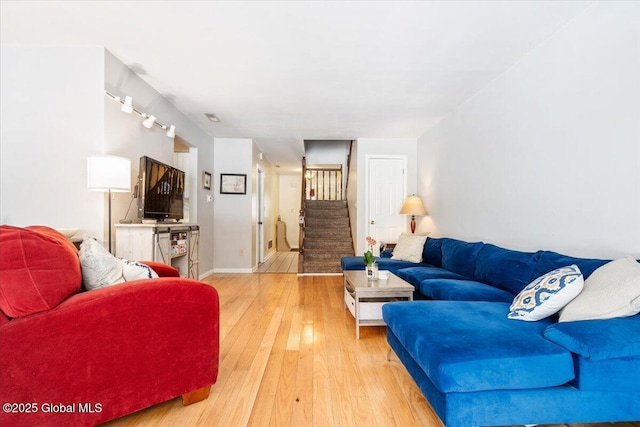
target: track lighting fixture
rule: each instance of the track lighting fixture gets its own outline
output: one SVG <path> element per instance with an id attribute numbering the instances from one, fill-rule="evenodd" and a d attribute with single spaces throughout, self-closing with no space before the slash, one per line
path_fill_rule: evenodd
<path id="1" fill-rule="evenodd" d="M 121 104 L 121 111 L 131 114 L 134 113 L 144 119 L 142 125 L 148 129 L 152 129 L 154 125 L 162 129 L 167 131 L 166 134 L 168 138 L 174 138 L 176 134 L 176 126 L 172 125 L 168 126 L 158 122 L 156 117 L 152 114 L 145 113 L 133 107 L 132 97 L 128 96 L 124 96 L 124 101 L 118 96 L 112 94 L 105 89 L 104 93 L 107 97 L 120 104 Z"/>

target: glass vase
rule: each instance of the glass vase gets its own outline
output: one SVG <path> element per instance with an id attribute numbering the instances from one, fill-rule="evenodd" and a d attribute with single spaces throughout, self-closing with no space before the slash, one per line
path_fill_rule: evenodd
<path id="1" fill-rule="evenodd" d="M 369 280 L 377 280 L 378 278 L 378 264 L 374 262 L 375 263 L 367 264 L 365 268 L 368 281 Z"/>

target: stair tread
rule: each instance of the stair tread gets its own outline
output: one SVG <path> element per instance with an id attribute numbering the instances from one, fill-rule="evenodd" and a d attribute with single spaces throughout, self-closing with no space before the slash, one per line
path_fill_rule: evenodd
<path id="1" fill-rule="evenodd" d="M 305 226 L 304 259 L 302 265 L 303 273 L 341 273 L 340 259 L 354 254 L 348 206 L 346 200 L 317 200 L 309 201 L 305 202 Z"/>

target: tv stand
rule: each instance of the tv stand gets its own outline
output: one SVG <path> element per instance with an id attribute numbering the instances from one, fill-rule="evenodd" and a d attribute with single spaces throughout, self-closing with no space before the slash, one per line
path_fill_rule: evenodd
<path id="1" fill-rule="evenodd" d="M 180 223 L 171 223 L 115 224 L 116 232 L 116 256 L 130 260 L 141 261 L 148 260 L 171 265 L 179 270 L 181 277 L 199 279 L 199 261 L 198 257 L 199 239 L 199 226 L 194 224 Z"/>

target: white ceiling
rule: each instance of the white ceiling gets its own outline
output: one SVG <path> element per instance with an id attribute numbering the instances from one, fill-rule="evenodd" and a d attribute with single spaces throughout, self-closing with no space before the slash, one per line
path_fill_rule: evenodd
<path id="1" fill-rule="evenodd" d="M 590 2 L 564 1 L 476 1 L 444 2 L 328 1 L 306 2 L 126 1 L 69 1 L 17 2 L 2 0 L 0 4 L 1 29 L 0 42 L 11 44 L 101 45 L 108 49 L 213 136 L 252 138 L 272 164 L 281 166 L 282 173 L 300 166 L 304 139 L 343 140 L 361 137 L 417 138 L 589 6 Z M 210 123 L 201 113 L 214 112 L 222 123 Z"/>

